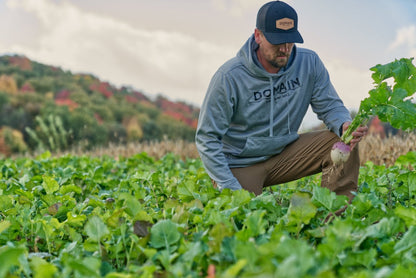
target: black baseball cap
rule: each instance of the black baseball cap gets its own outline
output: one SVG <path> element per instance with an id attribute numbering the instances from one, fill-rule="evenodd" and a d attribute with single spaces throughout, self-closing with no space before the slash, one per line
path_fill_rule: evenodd
<path id="1" fill-rule="evenodd" d="M 298 30 L 298 17 L 296 11 L 290 6 L 286 3 L 281 1 L 274 1 L 266 3 L 262 6 L 258 12 L 257 17 L 256 28 L 262 31 L 268 41 L 272 44 L 295 43 L 303 43 L 303 39 Z"/>

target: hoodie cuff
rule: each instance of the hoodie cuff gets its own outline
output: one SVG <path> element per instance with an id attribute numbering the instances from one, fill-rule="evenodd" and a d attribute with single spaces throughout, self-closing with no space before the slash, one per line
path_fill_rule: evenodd
<path id="1" fill-rule="evenodd" d="M 229 182 L 225 183 L 217 183 L 219 190 L 223 190 L 224 188 L 228 188 L 232 190 L 238 190 L 242 189 L 241 185 L 240 184 L 236 178 L 235 178 Z"/>
<path id="2" fill-rule="evenodd" d="M 341 124 L 341 125 L 339 129 L 339 136 L 341 137 L 343 133 L 343 124 L 345 123 Z"/>

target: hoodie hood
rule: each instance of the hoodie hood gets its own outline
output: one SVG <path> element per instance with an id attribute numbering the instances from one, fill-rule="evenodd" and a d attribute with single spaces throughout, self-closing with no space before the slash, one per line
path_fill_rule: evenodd
<path id="1" fill-rule="evenodd" d="M 252 35 L 241 48 L 237 53 L 237 57 L 239 57 L 242 59 L 242 63 L 249 69 L 252 74 L 258 77 L 268 78 L 272 77 L 276 77 L 281 75 L 286 72 L 290 69 L 294 59 L 296 55 L 296 45 L 293 46 L 293 49 L 289 58 L 288 63 L 285 67 L 281 68 L 278 73 L 274 74 L 266 71 L 258 60 L 256 51 L 259 46 L 255 40 L 253 33 Z"/>

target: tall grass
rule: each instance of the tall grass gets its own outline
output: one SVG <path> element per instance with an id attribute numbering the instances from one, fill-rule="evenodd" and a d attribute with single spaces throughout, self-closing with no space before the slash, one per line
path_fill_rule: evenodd
<path id="1" fill-rule="evenodd" d="M 53 155 L 59 156 L 67 154 L 75 155 L 100 156 L 106 155 L 117 158 L 122 157 L 128 157 L 138 153 L 146 152 L 150 156 L 159 159 L 169 153 L 177 155 L 184 160 L 188 158 L 192 159 L 199 158 L 199 156 L 194 143 L 181 140 L 179 141 L 166 140 L 159 142 L 134 143 L 122 144 L 111 144 L 105 147 L 98 147 L 89 151 L 81 148 L 74 148 L 67 152 L 54 153 Z M 392 136 L 385 138 L 373 135 L 367 135 L 359 145 L 361 165 L 364 165 L 367 161 L 371 161 L 377 165 L 382 165 L 391 166 L 399 156 L 405 154 L 410 151 L 416 151 L 416 135 L 415 133 L 398 136 Z"/>
<path id="2" fill-rule="evenodd" d="M 164 141 L 135 143 L 131 142 L 126 144 L 110 144 L 104 147 L 98 147 L 88 151 L 81 147 L 76 147 L 68 151 L 53 154 L 59 156 L 67 154 L 76 155 L 84 155 L 96 157 L 105 155 L 116 158 L 123 157 L 129 157 L 136 154 L 144 152 L 158 160 L 169 153 L 172 153 L 179 156 L 183 160 L 190 158 L 190 159 L 199 157 L 196 147 L 194 143 L 182 140 L 162 140 Z"/>
<path id="3" fill-rule="evenodd" d="M 416 151 L 416 133 L 409 133 L 409 134 L 390 136 L 385 138 L 381 138 L 380 136 L 371 135 L 366 136 L 359 144 L 359 148 L 361 164 L 363 164 L 368 161 L 372 161 L 375 165 L 386 165 L 387 167 L 392 166 L 398 157 L 407 153 L 410 151 Z"/>

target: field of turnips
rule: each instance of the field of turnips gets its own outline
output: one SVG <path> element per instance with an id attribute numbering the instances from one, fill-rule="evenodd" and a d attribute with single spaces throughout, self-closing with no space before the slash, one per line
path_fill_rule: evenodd
<path id="1" fill-rule="evenodd" d="M 320 186 L 320 174 L 284 184 L 272 186 L 257 197 L 245 190 L 236 191 L 224 190 L 220 192 L 213 188 L 193 145 L 182 142 L 164 142 L 160 144 L 117 146 L 88 153 L 71 153 L 53 154 L 45 152 L 31 158 L 27 157 L 3 158 L 0 163 L 0 277 L 284 277 L 365 277 L 416 277 L 416 153 L 414 132 L 399 136 L 384 138 L 369 135 L 360 145 L 361 165 L 358 192 L 350 205 L 344 196 L 339 196 Z M 387 105 L 385 113 L 393 113 L 395 124 L 400 124 L 399 113 L 407 109 L 416 109 L 410 98 L 416 90 L 416 73 L 404 59 L 388 65 L 393 71 L 380 66 L 375 72 L 385 77 L 400 73 L 399 82 L 390 88 L 379 77 L 384 100 L 391 104 L 402 100 L 402 105 Z M 405 117 L 409 128 L 416 125 L 414 118 Z M 407 79 L 396 67 L 407 67 Z M 333 213 L 346 205 L 347 209 L 339 216 Z M 405 97 L 403 90 L 414 92 Z M 399 91 L 400 99 L 394 95 Z"/>

